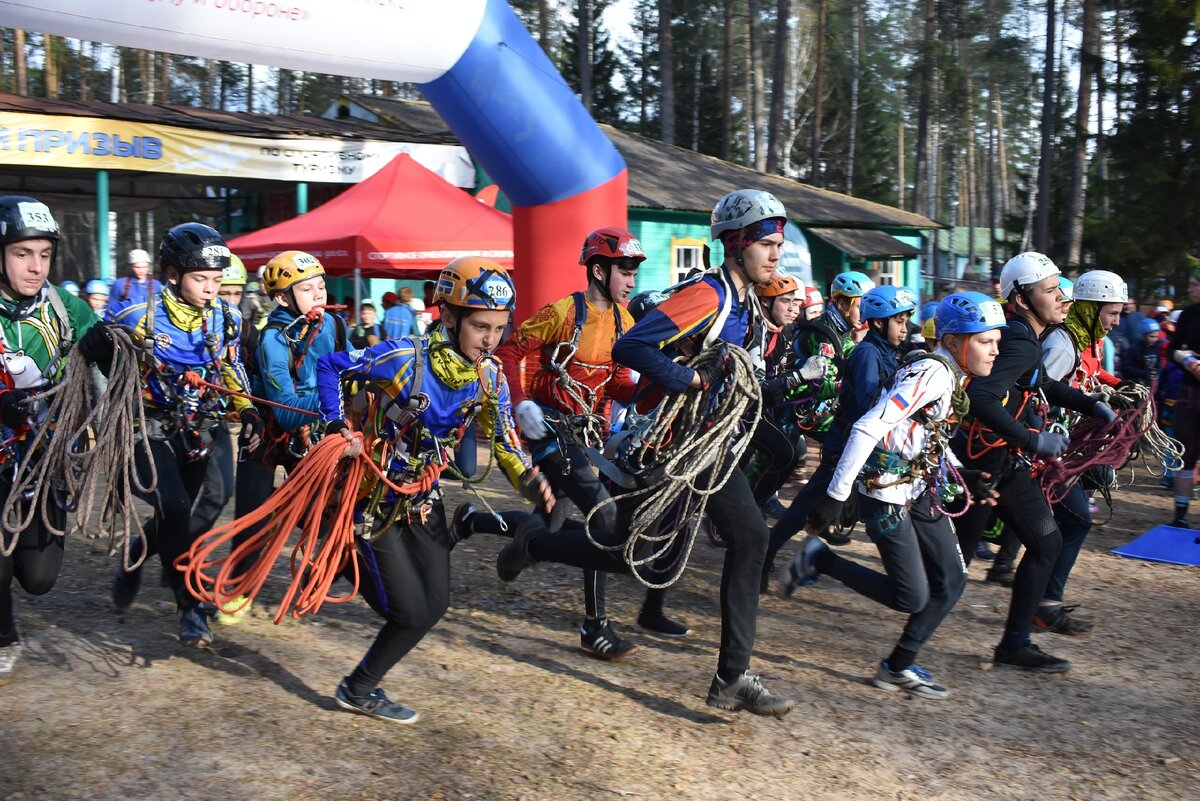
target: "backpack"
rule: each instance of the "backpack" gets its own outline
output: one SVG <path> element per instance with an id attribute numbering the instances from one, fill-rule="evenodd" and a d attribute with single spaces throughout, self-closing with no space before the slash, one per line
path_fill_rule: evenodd
<path id="1" fill-rule="evenodd" d="M 252 327 L 244 333 L 242 338 L 243 358 L 243 365 L 248 375 L 251 379 L 263 377 L 262 370 L 257 358 L 257 351 L 265 332 L 269 330 L 282 331 L 287 325 L 278 321 L 270 321 L 261 329 Z M 347 349 L 348 335 L 348 325 L 338 314 L 330 314 L 335 322 L 335 351 L 343 351 Z M 299 381 L 296 358 L 292 358 L 289 363 L 290 372 L 294 382 Z M 291 349 L 289 345 L 289 354 Z"/>

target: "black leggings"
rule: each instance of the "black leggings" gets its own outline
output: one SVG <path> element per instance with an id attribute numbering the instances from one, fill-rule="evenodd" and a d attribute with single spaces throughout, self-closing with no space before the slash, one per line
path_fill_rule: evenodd
<path id="1" fill-rule="evenodd" d="M 1027 641 L 1032 627 L 1032 620 L 1043 595 L 1062 546 L 1062 538 L 1044 494 L 1027 470 L 1017 470 L 998 484 L 999 499 L 994 511 L 1025 549 L 1015 574 L 1010 607 L 1005 629 L 1005 641 L 1011 646 Z M 961 552 L 968 565 L 974 556 L 976 547 L 993 511 L 993 507 L 974 505 L 964 516 L 958 519 L 956 527 Z"/>
<path id="2" fill-rule="evenodd" d="M 265 443 L 260 445 L 258 451 L 239 461 L 237 467 L 234 517 L 241 518 L 257 509 L 274 493 L 274 478 L 277 466 L 283 466 L 286 472 L 291 472 L 300 459 L 286 451 L 285 443 L 274 443 L 271 447 Z M 237 534 L 233 539 L 232 548 L 236 548 L 271 522 L 266 520 Z M 248 558 L 239 562 L 234 571 L 234 576 L 240 576 L 253 566 L 254 559 Z"/>
<path id="3" fill-rule="evenodd" d="M 233 493 L 233 447 L 229 432 L 222 424 L 212 429 L 212 442 L 207 458 L 192 460 L 179 436 L 164 440 L 150 439 L 150 451 L 157 474 L 157 491 L 142 498 L 153 506 L 154 514 L 142 528 L 148 556 L 158 553 L 167 580 L 180 604 L 188 602 L 182 573 L 174 568 L 174 560 L 187 551 L 196 540 L 212 528 Z M 149 477 L 150 469 L 142 449 L 138 447 L 136 451 L 136 468 L 143 481 Z"/>
<path id="4" fill-rule="evenodd" d="M 782 487 L 808 451 L 803 433 L 793 427 L 781 428 L 764 415 L 755 430 L 751 445 L 742 461 L 741 466 L 751 485 L 754 496 L 760 505 L 764 503 Z"/>
<path id="5" fill-rule="evenodd" d="M 20 534 L 16 548 L 10 556 L 0 555 L 0 647 L 12 645 L 19 641 L 13 613 L 12 584 L 14 577 L 29 595 L 41 595 L 50 591 L 57 580 L 64 558 L 64 538 L 52 534 L 45 529 L 39 509 L 29 528 Z M 66 511 L 59 505 L 54 503 L 48 514 L 56 527 L 62 530 L 66 521 Z M 11 484 L 4 480 L 0 485 L 0 497 L 7 498 L 11 490 Z M 22 513 L 28 509 L 28 504 L 21 504 Z"/>
<path id="6" fill-rule="evenodd" d="M 735 469 L 726 484 L 709 498 L 706 512 L 727 544 L 720 586 L 720 603 L 722 615 L 721 646 L 717 669 L 726 675 L 748 669 L 755 638 L 759 593 L 759 579 L 766 552 L 768 537 L 767 528 L 746 479 L 739 469 Z M 580 524 L 568 520 L 561 531 L 552 534 L 545 530 L 534 535 L 529 542 L 529 553 L 536 561 L 557 563 L 606 572 L 627 573 L 629 569 L 620 551 L 604 551 L 593 546 Z M 593 537 L 604 544 L 618 545 L 626 539 L 625 527 L 619 524 L 616 532 L 592 532 Z M 652 543 L 644 543 L 642 557 L 652 552 Z"/>
<path id="7" fill-rule="evenodd" d="M 444 509 L 441 501 L 435 501 L 424 523 L 395 523 L 370 543 L 359 538 L 356 558 L 358 563 L 360 592 L 370 607 L 386 621 L 371 647 L 348 678 L 351 691 L 356 694 L 364 694 L 377 687 L 389 670 L 414 648 L 443 616 L 449 605 L 450 567 L 450 546 Z M 352 578 L 352 568 L 348 567 L 341 575 Z"/>

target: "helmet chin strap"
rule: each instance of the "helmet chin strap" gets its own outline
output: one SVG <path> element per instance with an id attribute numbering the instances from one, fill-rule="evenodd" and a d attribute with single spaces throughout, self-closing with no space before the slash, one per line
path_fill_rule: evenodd
<path id="1" fill-rule="evenodd" d="M 1026 290 L 1025 285 L 1018 283 L 1015 286 L 1017 292 L 1024 300 L 1031 314 L 1043 328 L 1047 328 L 1052 324 L 1045 319 L 1037 309 Z"/>
<path id="2" fill-rule="evenodd" d="M 597 285 L 605 298 L 611 303 L 615 303 L 611 293 L 611 277 L 614 266 L 611 262 L 603 267 L 604 272 L 604 276 L 603 280 L 596 279 L 593 272 L 597 264 L 594 262 L 589 268 L 589 282 Z"/>

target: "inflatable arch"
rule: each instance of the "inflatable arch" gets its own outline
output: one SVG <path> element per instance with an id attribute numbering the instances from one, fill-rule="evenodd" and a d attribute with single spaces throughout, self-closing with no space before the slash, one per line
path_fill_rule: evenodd
<path id="1" fill-rule="evenodd" d="M 627 178 L 623 160 L 504 0 L 103 0 L 0 0 L 0 17 L 6 26 L 181 54 L 376 79 L 415 82 L 442 117 L 513 203 L 518 320 L 542 304 L 577 289 L 583 277 L 576 266 L 580 245 L 589 229 L 604 225 L 626 226 Z"/>

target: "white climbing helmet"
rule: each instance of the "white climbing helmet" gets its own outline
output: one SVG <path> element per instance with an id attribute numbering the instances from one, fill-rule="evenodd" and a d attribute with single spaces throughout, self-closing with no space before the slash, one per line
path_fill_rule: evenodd
<path id="1" fill-rule="evenodd" d="M 787 221 L 788 217 L 783 204 L 771 193 L 759 190 L 741 189 L 725 195 L 714 207 L 711 217 L 711 235 L 713 240 L 717 240 L 722 232 L 733 230 L 739 230 L 762 220 L 777 218 Z"/>
<path id="2" fill-rule="evenodd" d="M 1000 277 L 1000 296 L 1008 299 L 1017 286 L 1027 287 L 1051 276 L 1059 276 L 1061 272 L 1051 259 L 1041 253 L 1031 252 L 1020 253 L 1006 262 L 1002 269 Z M 1078 285 L 1077 283 L 1075 299 L 1081 299 L 1078 294 Z"/>
<path id="3" fill-rule="evenodd" d="M 1075 281 L 1074 290 L 1074 301 L 1091 301 L 1101 303 L 1125 303 L 1129 298 L 1128 287 L 1124 280 L 1114 272 L 1102 270 L 1094 270 L 1085 273 Z"/>

